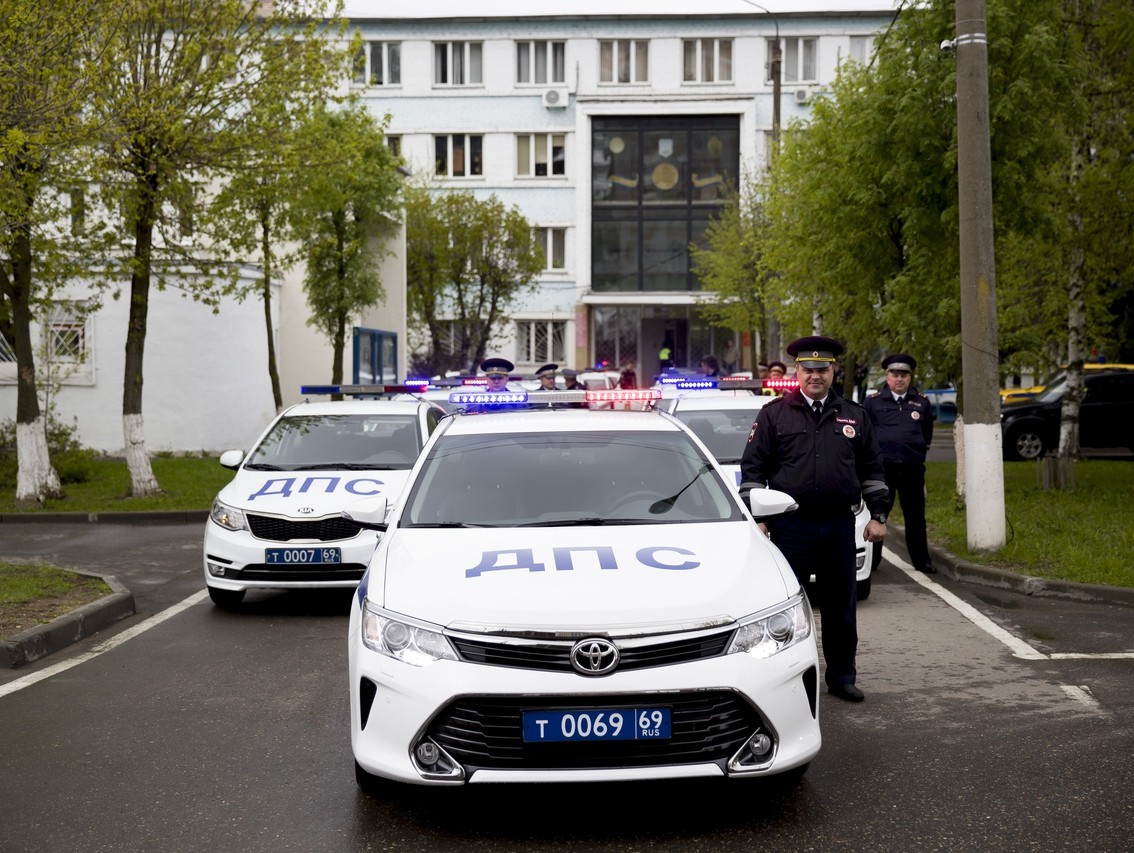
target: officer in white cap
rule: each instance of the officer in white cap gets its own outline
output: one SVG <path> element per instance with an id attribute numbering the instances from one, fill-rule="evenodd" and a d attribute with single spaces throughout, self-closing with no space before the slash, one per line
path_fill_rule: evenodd
<path id="1" fill-rule="evenodd" d="M 829 694 L 851 702 L 862 702 L 865 694 L 857 687 L 856 556 L 854 509 L 864 499 L 871 513 L 864 537 L 879 544 L 884 536 L 887 493 L 881 453 L 869 418 L 863 408 L 832 391 L 835 362 L 845 349 L 838 341 L 821 335 L 796 339 L 786 349 L 794 357 L 799 386 L 772 400 L 759 410 L 742 457 L 740 491 L 746 497 L 751 488 L 770 488 L 789 493 L 799 505 L 798 511 L 768 521 L 767 531 L 803 584 L 815 575 L 820 610 L 826 684 Z"/>
<path id="2" fill-rule="evenodd" d="M 934 415 L 933 405 L 912 386 L 912 373 L 918 363 L 908 353 L 893 353 L 880 362 L 886 371 L 886 383 L 880 392 L 867 398 L 864 406 L 874 426 L 882 452 L 889 495 L 886 513 L 890 512 L 896 500 L 900 501 L 905 527 L 906 545 L 914 569 L 930 574 L 936 573 L 929 556 L 925 515 L 925 459 L 932 440 Z M 875 569 L 881 559 L 881 548 L 875 548 L 873 561 Z"/>

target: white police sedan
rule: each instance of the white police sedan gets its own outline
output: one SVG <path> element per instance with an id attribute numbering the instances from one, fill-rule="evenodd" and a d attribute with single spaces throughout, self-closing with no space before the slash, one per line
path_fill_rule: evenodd
<path id="1" fill-rule="evenodd" d="M 567 405 L 653 401 L 658 392 L 612 390 L 540 393 L 537 408 L 524 408 L 525 393 L 468 397 L 475 412 L 452 414 L 435 431 L 397 502 L 372 499 L 347 508 L 346 517 L 385 530 L 353 602 L 348 638 L 351 741 L 359 786 L 370 792 L 383 780 L 432 785 L 498 782 L 555 782 L 707 777 L 750 778 L 781 774 L 798 779 L 820 748 L 817 650 L 811 608 L 789 565 L 753 521 L 794 509 L 791 497 L 771 490 L 753 492 L 751 516 L 742 505 L 734 485 L 682 423 L 659 411 L 591 410 Z"/>
<path id="2" fill-rule="evenodd" d="M 376 533 L 342 518 L 342 508 L 364 496 L 397 497 L 428 436 L 445 413 L 429 403 L 366 399 L 348 399 L 340 401 L 306 402 L 292 406 L 280 414 L 257 441 L 246 458 L 242 450 L 225 451 L 219 462 L 237 473 L 215 498 L 205 530 L 203 556 L 205 582 L 214 604 L 224 607 L 238 606 L 249 589 L 356 587 L 378 542 Z M 379 386 L 354 386 L 373 391 L 386 390 Z M 331 393 L 330 386 L 320 386 L 321 393 Z"/>
<path id="3" fill-rule="evenodd" d="M 732 383 L 732 390 L 727 390 L 725 382 L 720 391 L 692 391 L 673 398 L 669 410 L 676 417 L 684 422 L 703 441 L 707 448 L 739 487 L 741 481 L 740 466 L 741 458 L 759 409 L 775 397 L 760 395 L 746 396 L 736 383 Z M 870 594 L 874 544 L 865 540 L 864 535 L 870 512 L 861 500 L 855 511 L 856 575 L 858 600 L 866 600 Z"/>

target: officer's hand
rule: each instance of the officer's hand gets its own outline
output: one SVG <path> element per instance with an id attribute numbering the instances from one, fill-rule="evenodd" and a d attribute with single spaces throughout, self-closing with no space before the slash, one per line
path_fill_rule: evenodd
<path id="1" fill-rule="evenodd" d="M 864 531 L 864 540 L 871 542 L 881 542 L 886 534 L 886 524 L 872 519 L 868 523 Z"/>
<path id="2" fill-rule="evenodd" d="M 761 522 L 757 522 L 758 526 L 761 531 L 767 538 L 772 537 L 766 525 Z"/>

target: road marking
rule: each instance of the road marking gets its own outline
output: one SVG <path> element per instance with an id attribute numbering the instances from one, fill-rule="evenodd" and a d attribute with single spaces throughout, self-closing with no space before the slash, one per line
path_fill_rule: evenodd
<path id="1" fill-rule="evenodd" d="M 1052 653 L 1049 657 L 1054 660 L 1090 659 L 1093 660 L 1134 660 L 1134 652 L 1117 652 L 1113 653 Z"/>
<path id="2" fill-rule="evenodd" d="M 1060 685 L 1061 689 L 1068 697 L 1092 710 L 1099 710 L 1099 703 L 1092 695 L 1088 686 L 1084 685 L 1080 686 L 1064 685 Z"/>
<path id="3" fill-rule="evenodd" d="M 87 652 L 0 686 L 0 698 L 23 689 L 43 680 L 93 659 L 160 624 L 203 600 L 207 597 L 208 592 L 206 588 L 195 594 L 128 629 L 117 634 L 107 640 L 92 647 L 91 651 Z"/>

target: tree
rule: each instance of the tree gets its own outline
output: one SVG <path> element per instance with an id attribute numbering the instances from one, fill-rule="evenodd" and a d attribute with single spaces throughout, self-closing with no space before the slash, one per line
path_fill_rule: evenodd
<path id="1" fill-rule="evenodd" d="M 543 266 L 543 253 L 537 244 L 531 224 L 520 213 L 517 207 L 508 208 L 494 195 L 480 201 L 470 192 L 445 192 L 433 195 L 429 189 L 419 188 L 410 195 L 411 201 L 407 211 L 407 270 L 409 274 L 409 305 L 422 313 L 415 315 L 419 327 L 429 331 L 433 365 L 447 358 L 452 365 L 475 370 L 485 356 L 493 328 L 506 321 L 508 309 Z M 446 330 L 451 318 L 452 338 Z"/>
<path id="2" fill-rule="evenodd" d="M 123 400 L 123 426 L 131 496 L 159 492 L 145 449 L 142 412 L 143 364 L 151 281 L 161 288 L 174 279 L 192 297 L 215 302 L 226 272 L 215 257 L 195 247 L 181 252 L 176 235 L 196 217 L 206 216 L 201 189 L 218 176 L 242 167 L 260 139 L 253 122 L 273 103 L 293 98 L 301 101 L 323 91 L 342 46 L 336 42 L 339 4 L 328 10 L 331 27 L 319 22 L 326 5 L 322 0 L 277 0 L 270 5 L 240 0 L 124 0 L 116 6 L 122 23 L 107 43 L 92 42 L 85 58 L 87 72 L 97 76 L 99 90 L 90 110 L 100 127 L 98 151 L 107 176 L 104 186 L 108 209 L 122 211 L 132 247 L 125 264 L 130 280 Z"/>
<path id="3" fill-rule="evenodd" d="M 83 232 L 80 216 L 72 232 L 58 226 L 68 215 L 68 201 L 78 205 L 83 196 L 83 177 L 75 167 L 80 159 L 74 155 L 89 130 L 82 113 L 83 100 L 91 94 L 86 79 L 74 62 L 82 37 L 114 20 L 112 10 L 99 0 L 86 0 L 75 5 L 42 3 L 31 0 L 0 0 L 0 167 L 0 328 L 13 344 L 17 368 L 17 402 L 16 425 L 18 468 L 16 498 L 20 504 L 36 503 L 61 494 L 61 482 L 49 459 L 45 420 L 38 401 L 35 350 L 32 333 L 33 319 L 48 309 L 56 286 L 76 272 L 78 258 L 97 256 L 97 251 L 81 252 L 78 247 L 84 236 L 93 250 L 95 231 Z"/>
<path id="4" fill-rule="evenodd" d="M 304 150 L 321 152 L 318 162 L 307 164 L 304 191 L 289 209 L 293 233 L 303 236 L 302 250 L 306 261 L 304 287 L 312 314 L 307 323 L 325 334 L 333 345 L 332 384 L 341 384 L 348 321 L 359 311 L 385 298 L 376 263 L 383 252 L 382 238 L 400 218 L 401 182 L 398 159 L 385 142 L 384 127 L 363 107 L 354 106 L 339 110 L 316 107 L 301 134 L 307 137 Z"/>

